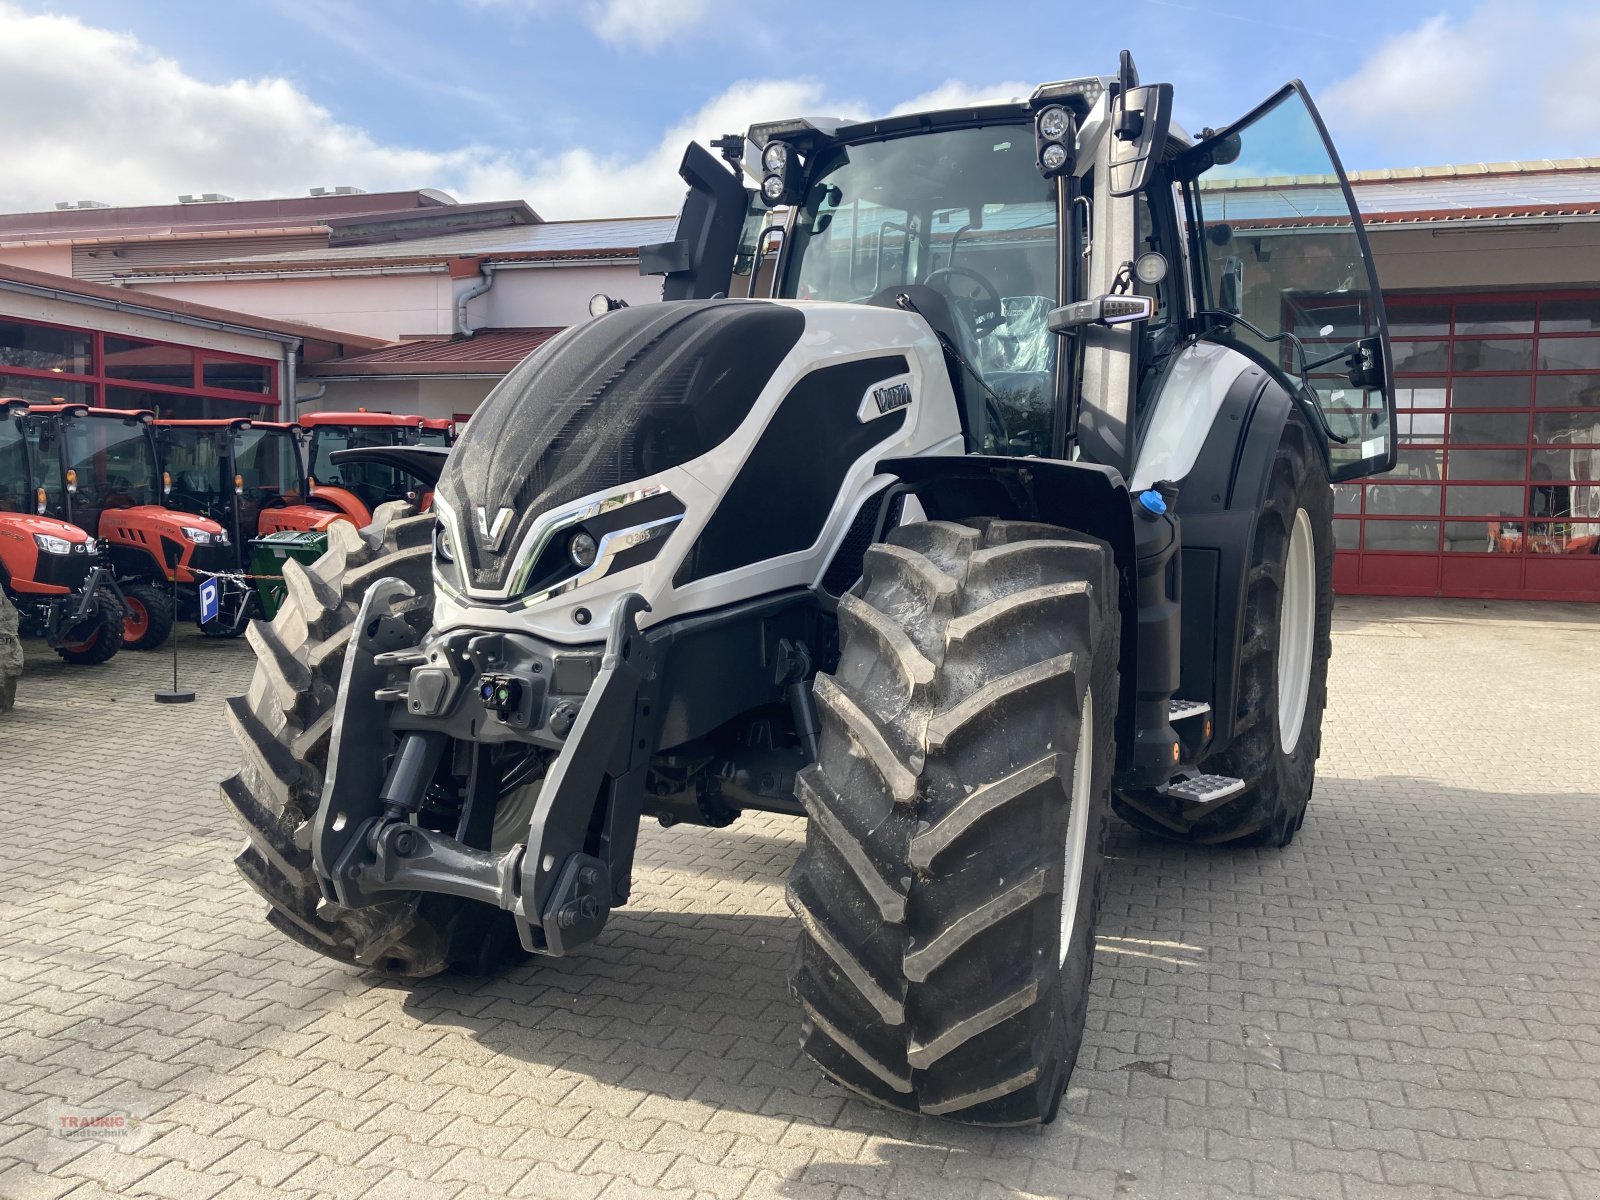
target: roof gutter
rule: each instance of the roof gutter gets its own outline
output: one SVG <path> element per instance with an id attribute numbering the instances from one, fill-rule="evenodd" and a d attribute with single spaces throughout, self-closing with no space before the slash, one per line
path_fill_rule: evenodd
<path id="1" fill-rule="evenodd" d="M 260 271 L 234 270 L 211 272 L 196 271 L 178 274 L 157 274 L 131 273 L 114 276 L 113 286 L 136 287 L 148 284 L 177 284 L 193 282 L 299 280 L 306 279 L 393 276 L 441 273 L 447 269 L 444 263 L 411 266 L 358 268 L 332 268 L 312 270 L 264 270 Z"/>

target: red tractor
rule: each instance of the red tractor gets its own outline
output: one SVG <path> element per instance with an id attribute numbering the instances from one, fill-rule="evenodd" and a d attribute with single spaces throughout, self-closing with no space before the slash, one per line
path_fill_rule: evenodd
<path id="1" fill-rule="evenodd" d="M 368 511 L 340 488 L 311 489 L 302 464 L 299 427 L 289 424 L 239 418 L 156 421 L 167 507 L 216 521 L 228 536 L 227 564 L 216 571 L 230 575 L 217 618 L 200 626 L 207 636 L 232 637 L 242 633 L 256 604 L 256 591 L 245 581 L 250 541 L 274 532 L 323 530 L 336 521 L 345 520 L 359 527 L 371 521 Z"/>
<path id="2" fill-rule="evenodd" d="M 32 405 L 23 419 L 31 461 L 47 514 L 77 525 L 99 538 L 120 590 L 125 610 L 124 649 L 153 650 L 165 643 L 178 615 L 190 620 L 198 616 L 197 592 L 200 579 L 229 568 L 234 552 L 228 532 L 217 521 L 166 507 L 151 412 L 66 405 Z"/>
<path id="3" fill-rule="evenodd" d="M 341 455 L 338 451 L 420 446 L 447 448 L 454 442 L 455 424 L 452 420 L 399 414 L 363 412 L 318 412 L 303 415 L 298 422 L 307 432 L 307 463 L 313 498 L 340 499 L 343 505 L 358 505 L 366 515 L 357 525 L 369 525 L 372 513 L 386 501 L 405 500 L 426 509 L 430 495 L 419 495 L 417 481 L 397 467 L 371 457 Z"/>
<path id="4" fill-rule="evenodd" d="M 0 585 L 19 613 L 23 635 L 42 637 L 68 663 L 93 666 L 111 659 L 123 644 L 124 609 L 111 570 L 96 539 L 79 526 L 46 514 L 46 492 L 35 481 L 24 423 L 29 406 L 23 400 L 0 400 Z"/>

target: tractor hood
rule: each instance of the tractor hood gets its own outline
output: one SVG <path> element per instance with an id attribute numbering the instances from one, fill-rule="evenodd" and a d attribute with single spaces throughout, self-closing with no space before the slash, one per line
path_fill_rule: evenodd
<path id="1" fill-rule="evenodd" d="M 60 519 L 32 514 L 0 512 L 0 525 L 7 530 L 29 536 L 36 534 L 41 534 L 66 540 L 75 546 L 86 545 L 94 540 L 81 527 Z"/>
<path id="2" fill-rule="evenodd" d="M 715 300 L 661 303 L 618 310 L 563 332 L 522 362 L 490 394 L 456 445 L 438 482 L 437 499 L 455 515 L 460 533 L 459 564 L 471 589 L 505 590 L 516 561 L 542 513 L 644 479 L 704 455 L 733 435 L 774 373 L 805 330 L 805 318 L 792 308 L 764 301 Z"/>

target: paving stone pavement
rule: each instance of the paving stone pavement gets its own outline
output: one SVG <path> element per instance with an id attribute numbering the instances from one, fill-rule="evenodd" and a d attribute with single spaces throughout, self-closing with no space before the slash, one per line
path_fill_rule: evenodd
<path id="1" fill-rule="evenodd" d="M 1600 1197 L 1600 671 L 1600 612 L 1575 606 L 1341 601 L 1321 776 L 1304 832 L 1288 851 L 1211 852 L 1155 844 L 1116 828 L 1085 1045 L 1060 1119 L 1044 1130 L 987 1132 L 882 1112 L 838 1091 L 801 1059 L 785 978 L 793 935 L 782 884 L 803 837 L 799 820 L 750 816 L 725 831 L 644 829 L 634 903 L 574 959 L 530 965 L 498 980 L 436 979 L 408 988 L 373 983 L 278 937 L 229 861 L 241 838 L 215 792 L 236 758 L 218 703 L 248 680 L 246 646 L 184 638 L 185 675 L 202 697 L 186 709 L 153 706 L 167 660 L 128 652 L 101 670 L 68 669 L 33 642 L 16 709 L 0 727 L 0 1198 L 127 1196 L 238 1200 L 248 1197 L 848 1198 L 1111 1197 Z M 50 1137 L 60 1115 L 117 1109 L 143 1121 L 117 1145 Z"/>

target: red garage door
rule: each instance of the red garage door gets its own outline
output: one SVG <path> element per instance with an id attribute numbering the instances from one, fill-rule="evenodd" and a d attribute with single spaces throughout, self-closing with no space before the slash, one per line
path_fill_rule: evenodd
<path id="1" fill-rule="evenodd" d="M 1399 463 L 1389 476 L 1336 488 L 1337 590 L 1346 594 L 1433 595 L 1466 597 L 1600 600 L 1600 292 L 1386 296 L 1396 369 Z"/>

